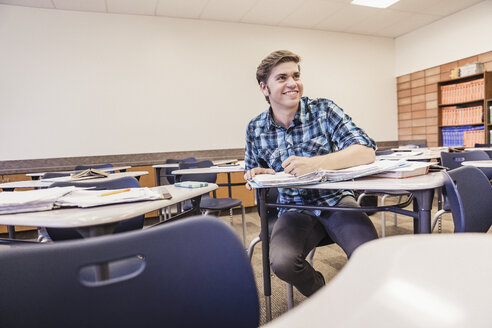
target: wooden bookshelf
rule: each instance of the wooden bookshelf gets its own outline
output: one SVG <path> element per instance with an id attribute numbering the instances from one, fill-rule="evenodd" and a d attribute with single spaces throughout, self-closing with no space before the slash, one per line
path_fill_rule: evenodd
<path id="1" fill-rule="evenodd" d="M 452 75 L 452 71 L 467 64 L 476 62 L 483 63 L 485 71 L 492 71 L 492 51 L 483 53 L 439 65 L 403 75 L 397 77 L 396 81 L 397 85 L 398 111 L 398 140 L 402 141 L 419 139 L 426 139 L 428 147 L 436 147 L 442 145 L 442 122 L 438 122 L 438 83 L 448 81 Z M 487 124 L 487 129 L 491 130 L 492 126 Z M 484 120 L 479 125 L 485 124 L 488 120 Z M 486 99 L 492 100 L 492 97 Z M 451 81 L 457 81 L 457 79 Z"/>
<path id="2" fill-rule="evenodd" d="M 470 143 L 490 143 L 489 132 L 491 129 L 491 124 L 489 124 L 489 114 L 490 98 L 492 98 L 492 72 L 483 72 L 485 73 L 476 74 L 438 82 L 438 110 L 439 146 L 443 146 L 443 132 L 450 128 L 458 128 L 466 126 L 470 126 L 470 131 L 463 132 Z M 471 131 L 471 129 L 479 129 L 483 127 L 483 138 L 481 130 Z M 477 113 L 477 108 L 481 108 L 481 115 Z M 473 135 L 479 140 L 472 141 Z M 474 145 L 465 144 L 466 148 Z"/>

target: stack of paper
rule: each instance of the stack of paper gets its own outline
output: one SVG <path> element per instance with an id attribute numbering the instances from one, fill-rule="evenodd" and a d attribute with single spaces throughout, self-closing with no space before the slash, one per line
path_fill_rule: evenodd
<path id="1" fill-rule="evenodd" d="M 47 189 L 32 190 L 26 191 L 2 192 L 0 194 L 0 214 L 16 213 L 51 210 L 53 207 L 56 200 L 78 188 L 70 186 L 72 187 L 58 187 Z"/>
<path id="2" fill-rule="evenodd" d="M 168 192 L 163 192 L 162 188 L 158 189 L 144 188 L 127 188 L 129 189 L 105 190 L 104 191 L 98 190 L 84 190 L 78 189 L 56 200 L 55 204 L 59 206 L 75 207 L 79 207 L 83 208 L 104 205 L 139 201 L 163 199 L 168 199 L 172 197 Z"/>

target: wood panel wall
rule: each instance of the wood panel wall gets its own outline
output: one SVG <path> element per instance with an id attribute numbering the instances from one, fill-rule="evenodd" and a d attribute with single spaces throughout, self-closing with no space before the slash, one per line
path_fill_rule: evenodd
<path id="1" fill-rule="evenodd" d="M 452 69 L 465 65 L 467 63 L 480 62 L 484 63 L 485 71 L 492 71 L 492 51 L 466 58 L 416 72 L 397 77 L 398 117 L 398 140 L 405 140 L 425 139 L 429 147 L 439 146 L 438 143 L 438 114 L 437 83 L 441 81 L 449 80 Z"/>

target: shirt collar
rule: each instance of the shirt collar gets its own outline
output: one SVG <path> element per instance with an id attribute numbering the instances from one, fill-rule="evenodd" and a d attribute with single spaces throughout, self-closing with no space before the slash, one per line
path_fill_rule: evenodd
<path id="1" fill-rule="evenodd" d="M 305 104 L 302 98 L 300 101 L 298 110 L 295 115 L 291 126 L 294 125 L 294 126 L 300 124 L 303 120 L 304 122 L 305 110 Z M 279 128 L 283 128 L 274 121 L 273 116 L 273 112 L 271 106 L 268 108 L 267 119 L 267 128 L 270 129 Z"/>

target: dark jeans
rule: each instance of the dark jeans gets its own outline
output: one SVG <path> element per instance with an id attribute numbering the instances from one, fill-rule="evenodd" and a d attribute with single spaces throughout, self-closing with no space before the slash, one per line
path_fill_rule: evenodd
<path id="1" fill-rule="evenodd" d="M 357 247 L 366 242 L 378 238 L 377 231 L 366 213 L 360 212 L 323 211 L 319 217 L 308 211 L 299 212 L 291 211 L 282 214 L 274 225 L 270 242 L 270 262 L 272 269 L 279 278 L 295 286 L 304 296 L 309 296 L 324 285 L 324 280 L 321 274 L 314 269 L 305 258 L 312 249 L 317 246 L 322 239 L 328 235 L 330 239 L 339 245 L 349 257 Z M 339 206 L 358 207 L 357 203 L 352 196 L 346 196 L 339 202 Z"/>

